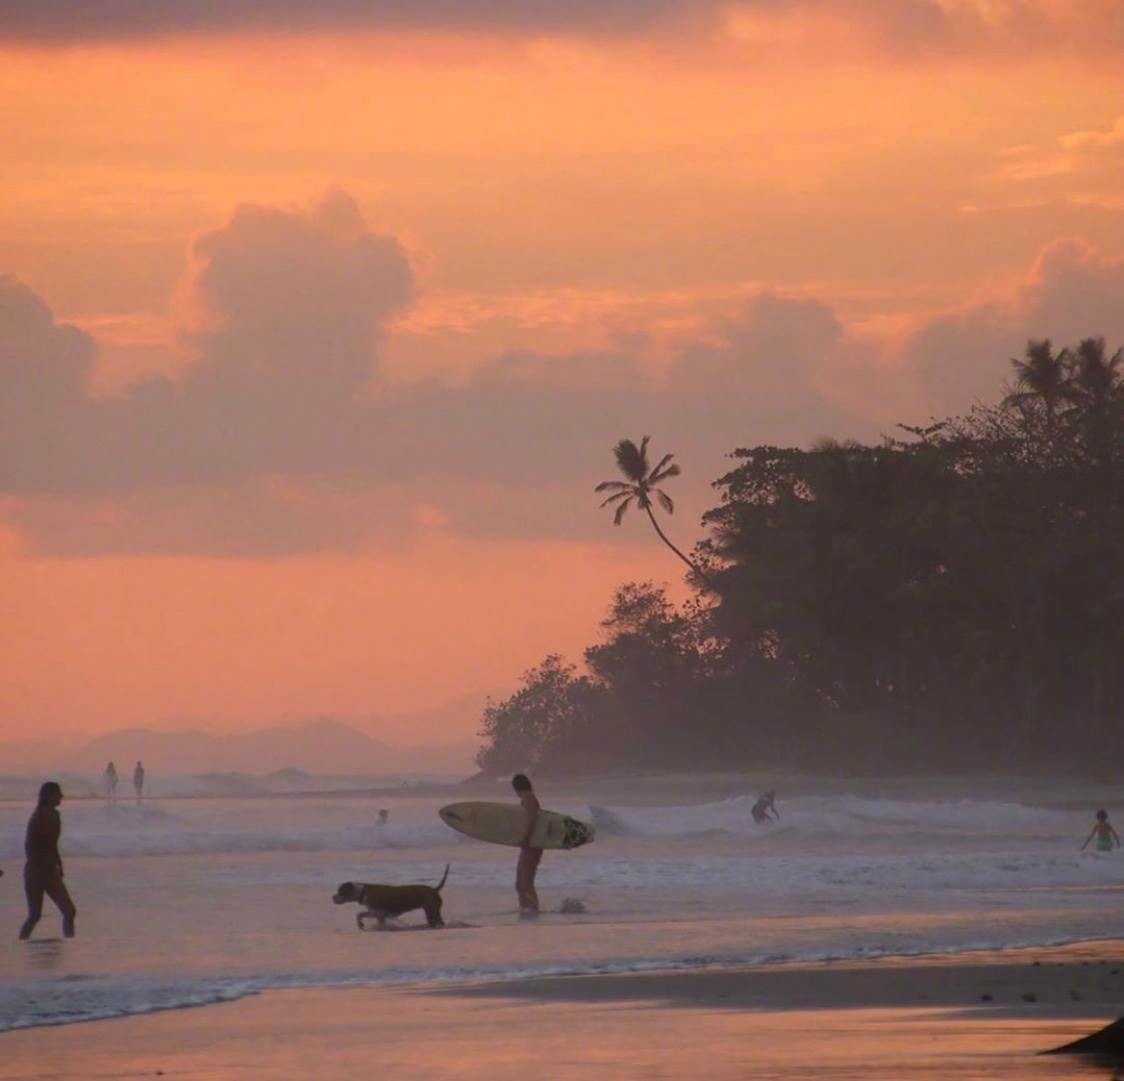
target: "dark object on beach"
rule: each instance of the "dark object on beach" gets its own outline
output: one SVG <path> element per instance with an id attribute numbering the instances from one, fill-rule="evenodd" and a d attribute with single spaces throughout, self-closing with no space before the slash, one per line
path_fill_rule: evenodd
<path id="1" fill-rule="evenodd" d="M 1062 1046 L 1041 1053 L 1045 1054 L 1086 1054 L 1124 1062 L 1124 1018 L 1120 1018 L 1092 1034 Z"/>
<path id="2" fill-rule="evenodd" d="M 984 1002 L 989 1002 L 993 1001 L 993 996 L 989 993 L 985 993 L 980 995 L 980 1000 Z"/>
<path id="3" fill-rule="evenodd" d="M 389 918 L 395 918 L 413 910 L 423 909 L 430 927 L 443 927 L 441 891 L 448 877 L 449 867 L 447 863 L 443 876 L 436 887 L 423 884 L 391 885 L 364 883 L 350 881 L 341 883 L 332 899 L 334 904 L 358 903 L 362 909 L 356 917 L 359 930 L 364 930 L 364 918 L 374 918 L 381 930 Z"/>
<path id="4" fill-rule="evenodd" d="M 586 911 L 586 905 L 579 899 L 568 897 L 561 902 L 559 910 L 560 914 L 584 914 Z"/>
<path id="5" fill-rule="evenodd" d="M 1021 999 L 1025 1002 L 1032 1003 L 1036 1003 L 1038 1000 L 1036 992 L 1027 992 L 1021 995 Z"/>

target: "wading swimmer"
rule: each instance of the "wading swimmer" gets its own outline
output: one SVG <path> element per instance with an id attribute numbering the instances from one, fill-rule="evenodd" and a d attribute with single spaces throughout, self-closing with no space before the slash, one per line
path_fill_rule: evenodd
<path id="1" fill-rule="evenodd" d="M 751 814 L 754 821 L 757 825 L 771 824 L 772 820 L 779 821 L 779 813 L 776 809 L 775 804 L 776 792 L 768 791 L 756 801 L 751 810 Z"/>
<path id="2" fill-rule="evenodd" d="M 74 937 L 76 909 L 63 881 L 63 867 L 57 844 L 61 833 L 61 819 L 58 808 L 63 798 L 61 787 L 57 782 L 51 781 L 43 784 L 40 788 L 37 807 L 29 819 L 25 841 L 26 864 L 24 870 L 24 882 L 29 914 L 19 933 L 20 940 L 27 940 L 41 917 L 44 893 L 51 898 L 62 914 L 64 937 Z"/>
<path id="3" fill-rule="evenodd" d="M 118 782 L 118 775 L 113 761 L 110 761 L 103 772 L 103 782 L 106 798 L 111 804 L 116 802 L 116 793 Z"/>
<path id="4" fill-rule="evenodd" d="M 531 847 L 530 842 L 541 806 L 534 793 L 531 782 L 525 774 L 516 774 L 512 780 L 512 786 L 520 801 L 526 816 L 526 827 L 520 843 L 520 852 L 518 861 L 515 886 L 518 897 L 521 918 L 533 918 L 539 915 L 539 901 L 535 886 L 536 873 L 543 854 L 543 848 Z"/>
<path id="5" fill-rule="evenodd" d="M 1108 820 L 1107 812 L 1103 809 L 1099 809 L 1095 814 L 1096 821 L 1091 832 L 1081 847 L 1081 851 L 1085 850 L 1089 843 L 1095 839 L 1094 849 L 1098 852 L 1110 852 L 1114 847 L 1119 848 L 1121 844 L 1119 836 Z"/>

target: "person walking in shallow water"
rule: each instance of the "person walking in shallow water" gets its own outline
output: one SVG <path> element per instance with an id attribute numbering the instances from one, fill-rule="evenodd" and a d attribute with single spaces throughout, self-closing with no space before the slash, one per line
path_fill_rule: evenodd
<path id="1" fill-rule="evenodd" d="M 133 775 L 133 782 L 136 795 L 136 801 L 138 805 L 141 803 L 145 778 L 145 770 L 140 760 L 137 760 Z"/>
<path id="2" fill-rule="evenodd" d="M 49 896 L 63 915 L 63 935 L 69 939 L 75 935 L 76 908 L 63 881 L 63 867 L 58 845 L 61 829 L 61 818 L 58 808 L 63 798 L 61 787 L 57 782 L 49 781 L 40 787 L 37 807 L 30 817 L 26 831 L 24 881 L 28 910 L 28 914 L 19 934 L 20 940 L 27 940 L 41 917 L 44 895 Z"/>
<path id="3" fill-rule="evenodd" d="M 1103 809 L 1099 809 L 1095 814 L 1096 821 L 1091 832 L 1081 847 L 1082 852 L 1095 837 L 1095 852 L 1108 852 L 1115 848 L 1121 847 L 1120 838 L 1108 819 L 1108 813 Z"/>
<path id="4" fill-rule="evenodd" d="M 526 827 L 520 843 L 520 854 L 518 859 L 515 885 L 522 918 L 533 918 L 539 915 L 539 901 L 535 886 L 536 873 L 543 854 L 543 849 L 530 846 L 530 842 L 538 816 L 540 806 L 530 781 L 524 774 L 516 774 L 512 780 L 513 789 L 519 797 L 526 816 Z"/>
<path id="5" fill-rule="evenodd" d="M 106 798 L 111 804 L 116 802 L 116 793 L 118 782 L 118 775 L 113 761 L 111 760 L 107 765 L 103 773 L 103 781 Z"/>

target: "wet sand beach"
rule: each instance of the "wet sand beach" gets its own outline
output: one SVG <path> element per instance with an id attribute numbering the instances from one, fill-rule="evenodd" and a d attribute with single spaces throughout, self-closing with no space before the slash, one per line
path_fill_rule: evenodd
<path id="1" fill-rule="evenodd" d="M 519 1078 L 765 1078 L 783 1081 L 812 1078 L 1105 1079 L 1115 1077 L 1111 1065 L 1067 1057 L 1040 1057 L 1036 1053 L 1078 1037 L 1124 1013 L 1124 943 L 1112 941 L 1061 947 L 813 965 L 761 966 L 741 969 L 535 979 L 441 988 L 270 991 L 235 1003 L 104 1021 L 10 1032 L 0 1038 L 0 1079 L 97 1079 L 165 1076 L 190 1081 L 233 1081 L 247 1078 L 298 1081 L 374 1076 L 502 1081 Z"/>

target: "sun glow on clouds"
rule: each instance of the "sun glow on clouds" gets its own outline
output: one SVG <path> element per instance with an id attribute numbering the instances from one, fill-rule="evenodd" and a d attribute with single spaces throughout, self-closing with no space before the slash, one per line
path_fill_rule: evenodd
<path id="1" fill-rule="evenodd" d="M 163 25 L 51 21 L 49 5 L 14 5 L 27 16 L 0 29 L 0 276 L 0 352 L 11 416 L 1 429 L 3 644 L 20 674 L 0 700 L 0 727 L 30 735 L 37 724 L 97 727 L 175 715 L 266 721 L 284 713 L 405 709 L 507 685 L 546 651 L 588 643 L 614 585 L 630 577 L 677 577 L 639 521 L 613 531 L 589 489 L 611 472 L 611 442 L 648 433 L 684 466 L 673 532 L 687 546 L 731 446 L 877 433 L 990 393 L 1026 336 L 1124 335 L 1121 24 L 1118 2 L 875 0 L 557 6 L 532 26 L 526 4 L 447 5 L 437 26 L 390 0 L 377 5 L 331 5 L 333 23 L 307 4 L 282 28 L 253 19 L 186 24 L 173 5 Z M 83 10 L 91 18 L 129 9 L 110 3 Z"/>

